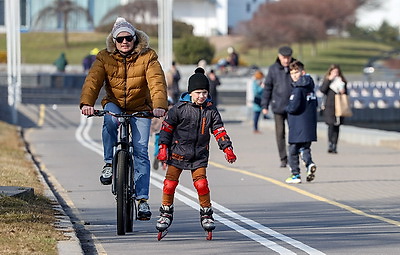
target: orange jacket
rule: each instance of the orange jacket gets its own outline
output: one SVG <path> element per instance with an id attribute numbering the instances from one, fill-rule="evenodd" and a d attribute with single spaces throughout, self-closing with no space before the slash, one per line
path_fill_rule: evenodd
<path id="1" fill-rule="evenodd" d="M 94 106 L 103 84 L 106 94 L 102 100 L 102 106 L 109 102 L 113 102 L 123 110 L 129 113 L 137 111 L 150 111 L 155 108 L 161 108 L 167 110 L 168 106 L 167 97 L 167 89 L 164 72 L 161 67 L 156 52 L 148 46 L 148 37 L 143 31 L 136 30 L 137 41 L 132 52 L 129 56 L 124 57 L 117 51 L 111 33 L 107 39 L 107 48 L 99 52 L 86 78 L 82 89 L 80 101 L 80 109 L 84 105 Z"/>

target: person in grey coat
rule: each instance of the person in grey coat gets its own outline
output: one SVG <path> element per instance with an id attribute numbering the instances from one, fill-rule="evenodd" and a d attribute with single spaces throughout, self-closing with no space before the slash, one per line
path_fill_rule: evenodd
<path id="1" fill-rule="evenodd" d="M 285 109 L 288 103 L 290 94 L 292 89 L 291 84 L 291 78 L 289 72 L 289 64 L 295 60 L 292 56 L 292 50 L 289 46 L 284 46 L 279 49 L 278 57 L 275 63 L 269 67 L 268 73 L 263 83 L 264 89 L 261 102 L 262 110 L 263 115 L 268 115 L 269 104 L 274 114 L 275 125 L 276 141 L 278 148 L 279 155 L 281 163 L 280 167 L 286 167 L 287 163 L 285 120 L 287 119 L 287 114 Z"/>
<path id="2" fill-rule="evenodd" d="M 305 165 L 307 173 L 307 181 L 312 181 L 315 177 L 316 166 L 312 159 L 311 152 L 311 143 L 317 140 L 317 100 L 314 91 L 314 81 L 310 76 L 305 74 L 304 65 L 299 61 L 295 61 L 290 64 L 290 74 L 293 81 L 292 85 L 293 87 L 286 110 L 288 114 L 289 134 L 289 165 L 291 169 L 291 176 L 286 179 L 286 183 L 301 183 L 299 163 L 299 155 Z"/>

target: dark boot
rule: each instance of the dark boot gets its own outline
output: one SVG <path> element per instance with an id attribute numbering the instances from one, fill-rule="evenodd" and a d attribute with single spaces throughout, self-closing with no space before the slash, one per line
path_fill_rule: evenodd
<path id="1" fill-rule="evenodd" d="M 329 142 L 328 151 L 328 153 L 333 153 L 333 143 Z"/>
<path id="2" fill-rule="evenodd" d="M 332 146 L 332 153 L 335 153 L 336 155 L 337 151 L 337 144 L 333 143 Z"/>

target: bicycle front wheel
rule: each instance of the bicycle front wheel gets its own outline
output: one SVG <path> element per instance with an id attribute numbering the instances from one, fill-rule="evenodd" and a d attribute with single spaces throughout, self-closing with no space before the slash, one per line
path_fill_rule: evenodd
<path id="1" fill-rule="evenodd" d="M 128 160 L 128 152 L 122 150 L 118 152 L 117 163 L 116 171 L 117 171 L 116 181 L 115 186 L 116 184 L 116 189 L 117 211 L 117 235 L 125 235 L 126 231 L 126 223 L 128 215 L 126 215 L 127 210 L 128 192 L 128 187 L 127 183 L 128 175 L 128 169 L 129 165 Z"/>
<path id="2" fill-rule="evenodd" d="M 126 209 L 126 232 L 133 232 L 133 222 L 135 218 L 136 220 L 136 204 L 134 196 L 134 192 L 133 169 L 133 162 L 131 162 L 130 165 L 130 170 L 129 168 L 130 173 L 128 176 L 127 183 L 129 184 L 128 187 L 128 195 Z"/>

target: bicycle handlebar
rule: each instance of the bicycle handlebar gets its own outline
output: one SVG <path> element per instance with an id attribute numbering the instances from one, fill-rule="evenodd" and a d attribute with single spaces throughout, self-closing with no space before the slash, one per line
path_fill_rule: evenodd
<path id="1" fill-rule="evenodd" d="M 131 114 L 123 113 L 114 113 L 107 110 L 95 110 L 93 115 L 87 115 L 88 119 L 90 117 L 98 116 L 99 117 L 103 116 L 107 114 L 111 115 L 115 117 L 121 117 L 126 118 L 130 117 L 149 118 L 155 117 L 152 112 L 147 111 L 143 111 L 135 112 Z"/>

